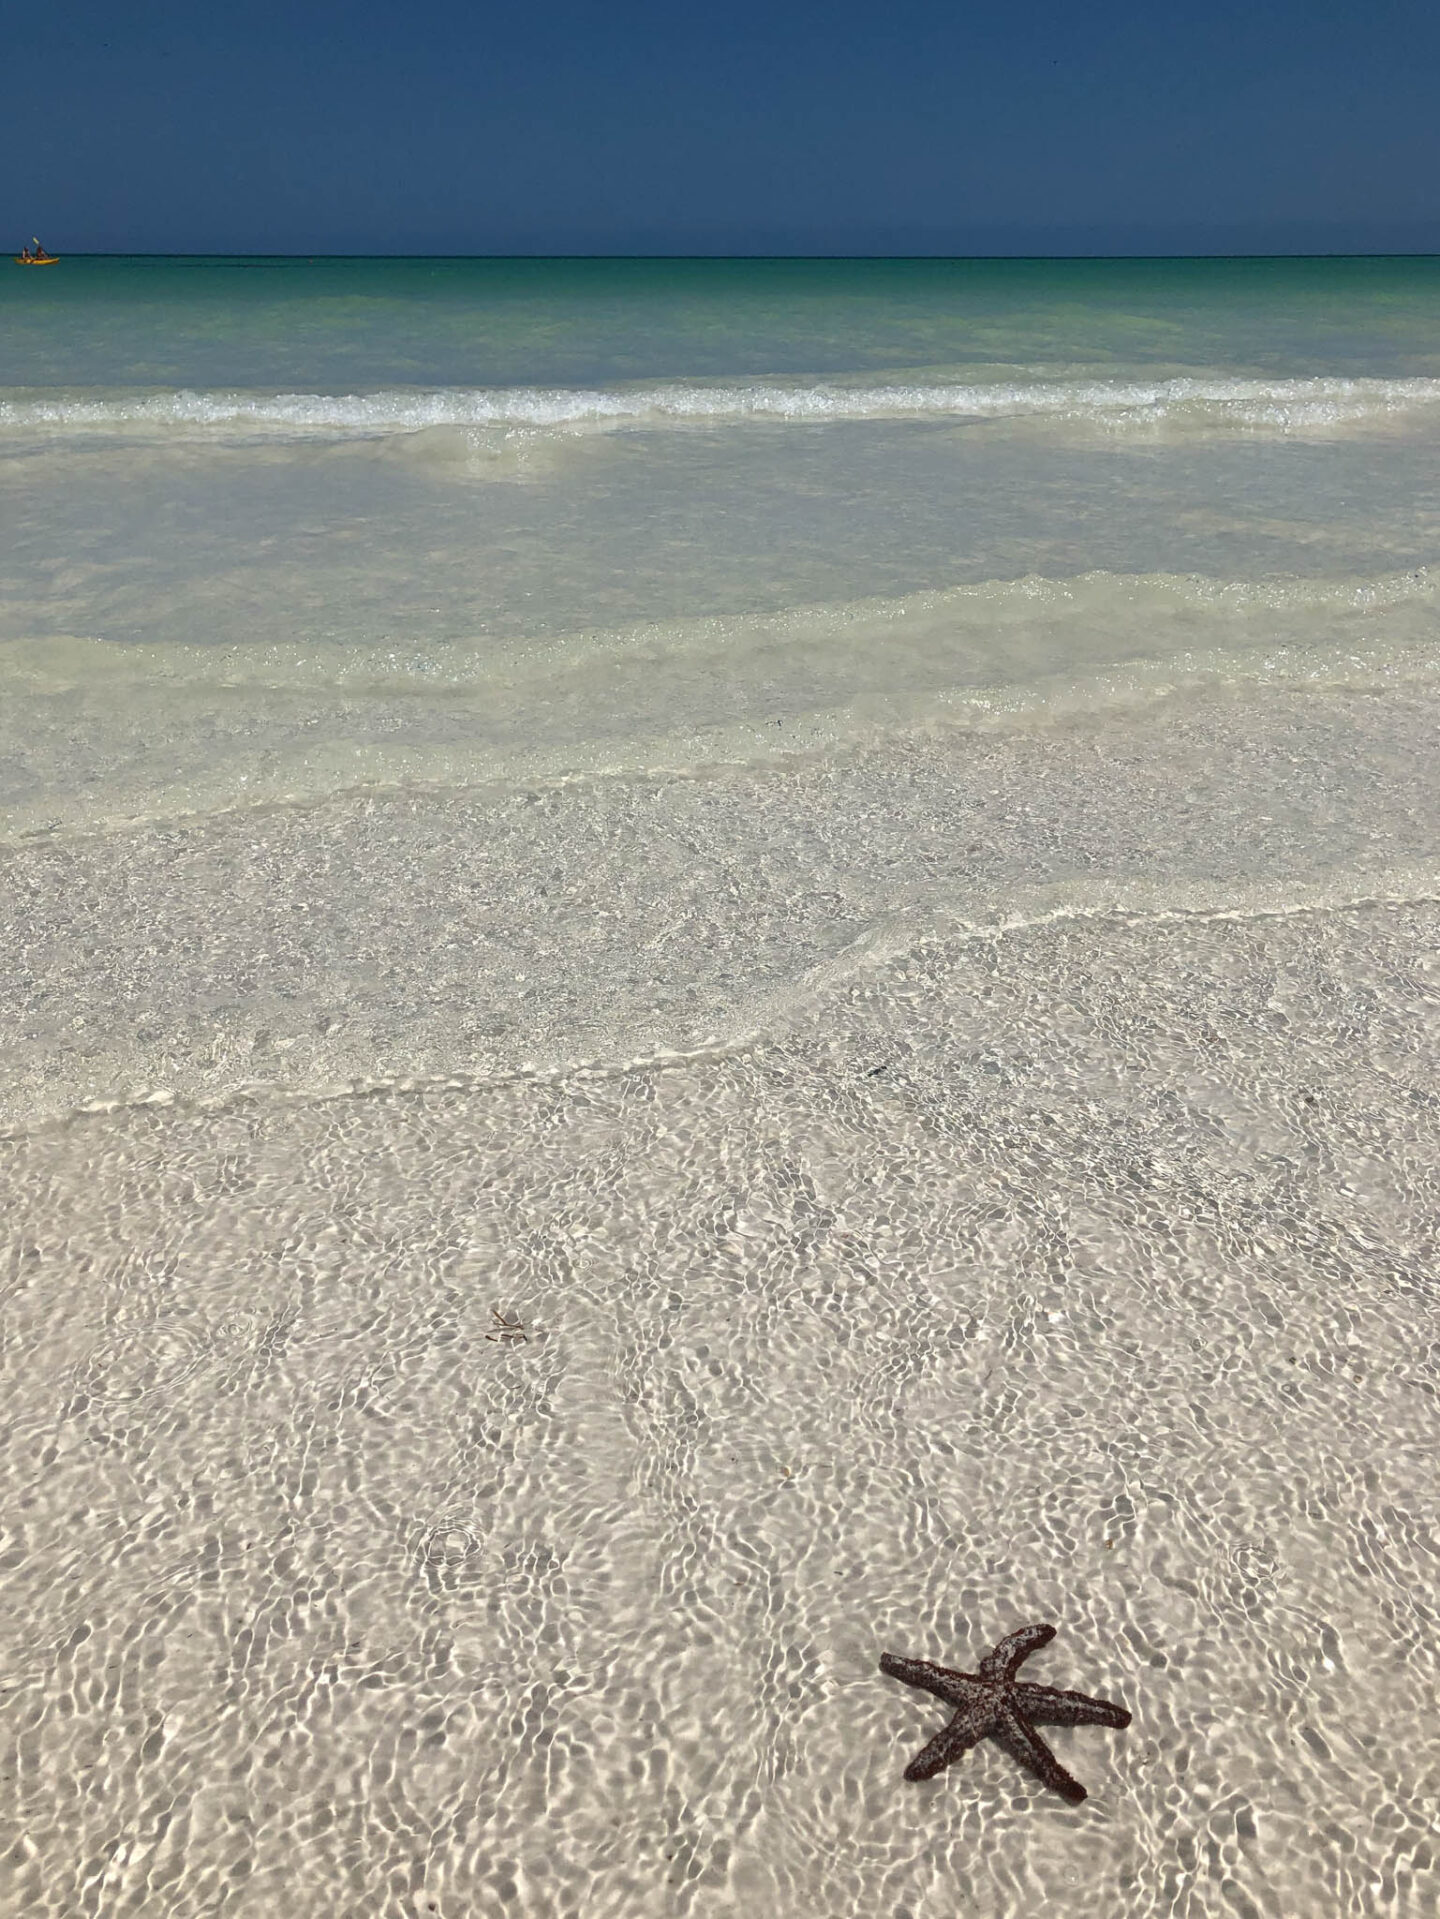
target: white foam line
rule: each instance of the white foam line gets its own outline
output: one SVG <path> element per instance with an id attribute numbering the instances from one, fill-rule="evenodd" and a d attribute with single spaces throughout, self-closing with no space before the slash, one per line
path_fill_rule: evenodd
<path id="1" fill-rule="evenodd" d="M 1355 895 L 1317 896 L 1289 903 L 1198 907 L 1059 906 L 1029 914 L 1008 912 L 991 921 L 950 920 L 944 931 L 918 931 L 908 917 L 889 917 L 797 981 L 763 1001 L 762 1021 L 727 1039 L 712 1035 L 695 1047 L 622 1058 L 597 1058 L 459 1071 L 433 1075 L 369 1077 L 287 1086 L 265 1081 L 245 1081 L 216 1094 L 183 1097 L 164 1087 L 140 1089 L 130 1095 L 101 1098 L 0 1128 L 0 1140 L 21 1139 L 124 1112 L 163 1109 L 211 1116 L 250 1104 L 288 1109 L 349 1099 L 420 1096 L 446 1092 L 480 1093 L 512 1086 L 602 1082 L 742 1057 L 751 1051 L 783 1043 L 782 1025 L 793 1026 L 798 1012 L 825 990 L 907 954 L 920 954 L 942 946 L 998 941 L 1056 923 L 1085 921 L 1112 925 L 1244 923 L 1440 904 L 1433 878 L 1395 875 L 1395 890 L 1369 888 Z M 897 937 L 908 924 L 909 937 Z"/>
<path id="2" fill-rule="evenodd" d="M 996 383 L 675 383 L 612 389 L 441 389 L 428 392 L 384 391 L 345 395 L 181 391 L 137 397 L 18 398 L 0 401 L 0 430 L 31 432 L 125 430 L 292 437 L 385 437 L 437 427 L 547 431 L 769 420 L 798 423 L 936 417 L 983 419 L 1044 417 L 1118 427 L 1187 423 L 1287 430 L 1344 426 L 1440 404 L 1440 379 L 1314 378 L 1275 381 L 1182 377 L 1159 381 L 1019 381 Z"/>

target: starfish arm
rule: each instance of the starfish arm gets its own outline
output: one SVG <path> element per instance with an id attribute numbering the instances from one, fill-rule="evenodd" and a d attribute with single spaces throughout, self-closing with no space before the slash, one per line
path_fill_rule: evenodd
<path id="1" fill-rule="evenodd" d="M 1121 1705 L 1081 1694 L 1021 1682 L 1014 1685 L 1013 1706 L 1032 1723 L 1071 1725 L 1095 1724 L 1120 1729 L 1131 1724 L 1131 1713 Z"/>
<path id="2" fill-rule="evenodd" d="M 1022 1766 L 1033 1773 L 1048 1787 L 1058 1792 L 1071 1804 L 1079 1804 L 1088 1796 L 1085 1787 L 1066 1771 L 1024 1718 L 1011 1706 L 1005 1706 L 1000 1714 L 992 1735 L 1000 1746 Z"/>
<path id="3" fill-rule="evenodd" d="M 968 1675 L 921 1660 L 910 1660 L 887 1654 L 880 1657 L 881 1672 L 914 1687 L 924 1690 L 954 1707 L 963 1709 L 971 1703 L 978 1689 L 975 1680 Z"/>
<path id="4" fill-rule="evenodd" d="M 978 1677 L 985 1681 L 1012 1680 L 1019 1665 L 1035 1651 L 1047 1644 L 1056 1636 L 1056 1628 L 1049 1624 L 1036 1624 L 1011 1633 L 1001 1640 L 979 1665 Z"/>
<path id="5" fill-rule="evenodd" d="M 992 1730 L 995 1722 L 992 1713 L 962 1710 L 938 1733 L 906 1767 L 904 1777 L 907 1781 L 918 1782 L 932 1777 L 967 1752 Z"/>

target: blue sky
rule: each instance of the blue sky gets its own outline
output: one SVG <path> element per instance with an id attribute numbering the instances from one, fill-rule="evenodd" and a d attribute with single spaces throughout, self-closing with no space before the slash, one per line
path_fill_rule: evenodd
<path id="1" fill-rule="evenodd" d="M 1119 0 L 974 5 L 901 0 L 882 6 L 786 0 L 708 8 L 648 0 L 537 0 L 531 5 L 441 0 L 123 0 L 4 0 L 0 47 L 9 84 L 0 136 L 0 199 L 10 244 L 37 232 L 52 248 L 76 251 L 871 253 L 1440 251 L 1440 7 L 1431 0 L 1271 0 L 1270 5 Z"/>

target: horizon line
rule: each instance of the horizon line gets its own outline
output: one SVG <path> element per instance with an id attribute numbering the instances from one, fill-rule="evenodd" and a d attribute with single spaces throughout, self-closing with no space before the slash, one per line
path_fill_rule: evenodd
<path id="1" fill-rule="evenodd" d="M 108 249 L 72 251 L 54 255 L 54 259 L 241 259 L 315 262 L 320 260 L 519 261 L 752 262 L 773 263 L 814 262 L 1014 262 L 1170 262 L 1192 261 L 1423 260 L 1440 259 L 1440 249 L 1333 249 L 1314 251 L 1075 252 L 920 252 L 880 253 L 858 252 L 615 252 L 587 251 L 375 252 L 304 250 L 297 251 L 208 249 L 188 250 Z"/>

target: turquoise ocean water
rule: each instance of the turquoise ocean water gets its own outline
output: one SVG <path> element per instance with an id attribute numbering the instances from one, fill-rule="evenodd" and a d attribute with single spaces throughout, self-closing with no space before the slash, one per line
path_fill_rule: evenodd
<path id="1" fill-rule="evenodd" d="M 1439 821 L 1440 260 L 957 261 L 74 259 L 0 273 L 0 1770 L 0 1912 L 796 1916 L 1413 1912 L 1433 1907 L 1435 1443 Z M 970 1668 L 1004 1631 L 1049 1618 L 1061 1633 L 1032 1676 L 1127 1702 L 1129 1730 L 1057 1729 L 1053 1743 L 1093 1796 L 1073 1811 L 985 1745 L 925 1787 L 899 1777 L 940 1711 L 877 1672 L 882 1651 Z"/>
<path id="2" fill-rule="evenodd" d="M 6 385 L 293 389 L 345 393 L 375 387 L 589 386 L 632 380 L 845 375 L 909 367 L 960 371 L 977 365 L 1207 370 L 1262 377 L 1440 374 L 1433 318 L 1440 264 L 1435 258 L 1220 260 L 760 260 L 144 258 L 69 258 L 65 274 L 12 274 L 5 284 Z"/>

